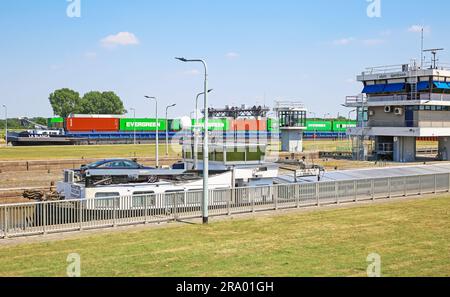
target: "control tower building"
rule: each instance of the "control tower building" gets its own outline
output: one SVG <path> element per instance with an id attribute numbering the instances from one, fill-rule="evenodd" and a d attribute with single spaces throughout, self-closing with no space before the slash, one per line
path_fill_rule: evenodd
<path id="1" fill-rule="evenodd" d="M 364 140 L 370 139 L 374 140 L 373 155 L 379 159 L 392 160 L 396 162 L 411 162 L 416 161 L 416 139 L 424 137 L 433 137 L 439 140 L 438 156 L 440 160 L 450 161 L 450 67 L 444 67 L 437 65 L 436 53 L 441 49 L 428 50 L 434 55 L 430 65 L 417 66 L 414 60 L 411 64 L 377 67 L 369 68 L 356 78 L 363 84 L 362 95 L 346 97 L 345 106 L 358 109 L 358 127 L 349 129 L 348 134 L 354 138 L 354 155 L 356 159 L 366 159 L 368 151 L 364 147 Z"/>

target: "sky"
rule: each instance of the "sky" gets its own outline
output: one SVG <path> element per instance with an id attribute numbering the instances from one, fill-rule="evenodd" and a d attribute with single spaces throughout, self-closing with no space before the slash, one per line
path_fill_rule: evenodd
<path id="1" fill-rule="evenodd" d="M 310 1 L 290 0 L 65 0 L 0 0 L 0 105 L 7 104 L 9 117 L 28 116 L 52 117 L 52 112 L 48 99 L 49 94 L 58 88 L 71 88 L 82 94 L 94 90 L 116 92 L 124 102 L 125 109 L 136 108 L 136 117 L 154 117 L 154 103 L 144 98 L 145 95 L 159 97 L 159 114 L 164 114 L 165 106 L 175 103 L 177 107 L 170 110 L 169 118 L 187 115 L 194 110 L 195 95 L 203 90 L 203 69 L 200 64 L 177 62 L 174 57 L 199 58 L 207 60 L 209 71 L 209 86 L 214 89 L 210 97 L 210 106 L 266 104 L 272 108 L 275 100 L 303 101 L 308 109 L 320 117 L 326 114 L 347 116 L 349 110 L 341 106 L 346 96 L 361 93 L 362 85 L 354 80 L 366 67 L 409 63 L 413 59 L 420 59 L 420 28 L 425 27 L 425 48 L 436 47 L 450 48 L 448 13 L 450 9 L 450 2 L 442 0 L 321 0 Z M 450 62 L 449 51 L 440 54 L 441 62 Z"/>

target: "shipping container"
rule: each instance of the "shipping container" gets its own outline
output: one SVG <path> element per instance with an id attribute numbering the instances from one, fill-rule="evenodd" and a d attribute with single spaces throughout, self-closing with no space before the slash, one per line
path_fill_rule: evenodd
<path id="1" fill-rule="evenodd" d="M 179 119 L 171 119 L 173 120 L 169 120 L 169 129 L 172 131 L 180 131 L 181 129 L 181 120 Z"/>
<path id="2" fill-rule="evenodd" d="M 276 119 L 269 118 L 267 121 L 267 127 L 268 131 L 273 132 L 279 132 L 279 121 Z"/>
<path id="3" fill-rule="evenodd" d="M 229 131 L 230 129 L 230 120 L 228 119 L 209 119 L 208 122 L 208 127 L 209 131 Z M 202 132 L 203 131 L 204 121 L 204 119 L 201 119 L 198 121 L 202 128 Z M 196 124 L 196 120 L 194 119 L 192 119 L 192 126 L 193 128 Z"/>
<path id="4" fill-rule="evenodd" d="M 231 129 L 233 131 L 267 131 L 267 121 L 266 119 L 262 120 L 250 119 L 235 119 L 237 120 L 232 120 Z"/>
<path id="5" fill-rule="evenodd" d="M 119 130 L 119 118 L 76 118 L 70 117 L 66 119 L 65 127 L 67 131 L 72 132 L 114 132 Z"/>
<path id="6" fill-rule="evenodd" d="M 120 131 L 156 131 L 156 119 L 149 119 L 151 118 L 143 119 L 144 118 L 139 119 L 127 118 L 123 118 L 125 119 L 120 119 Z M 159 119 L 158 124 L 158 131 L 165 131 L 166 129 L 166 120 L 164 119 Z"/>
<path id="7" fill-rule="evenodd" d="M 47 124 L 48 128 L 53 129 L 63 129 L 64 127 L 64 118 L 60 117 L 56 117 L 52 118 L 49 118 L 47 122 Z"/>
<path id="8" fill-rule="evenodd" d="M 306 123 L 306 131 L 310 132 L 319 131 L 331 132 L 332 130 L 332 121 L 327 121 L 311 120 L 307 120 Z"/>
<path id="9" fill-rule="evenodd" d="M 333 121 L 333 132 L 346 132 L 348 128 L 355 128 L 357 125 L 356 121 Z"/>

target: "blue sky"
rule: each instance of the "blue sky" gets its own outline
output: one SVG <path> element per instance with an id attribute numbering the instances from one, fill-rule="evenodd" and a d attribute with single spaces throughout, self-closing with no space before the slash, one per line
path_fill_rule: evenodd
<path id="1" fill-rule="evenodd" d="M 171 110 L 172 116 L 188 115 L 194 108 L 194 95 L 202 89 L 202 68 L 198 65 L 181 63 L 174 60 L 175 56 L 207 59 L 210 70 L 210 87 L 215 89 L 209 104 L 216 106 L 264 103 L 271 106 L 274 100 L 299 100 L 304 102 L 310 110 L 321 116 L 327 113 L 347 115 L 348 110 L 342 107 L 345 96 L 359 93 L 363 87 L 353 80 L 365 67 L 406 63 L 420 55 L 420 34 L 414 30 L 418 25 L 426 27 L 425 46 L 450 48 L 448 35 L 450 2 L 441 0 L 381 0 L 381 18 L 368 18 L 366 11 L 370 3 L 365 0 L 320 0 L 310 1 L 288 0 L 273 1 L 253 0 L 81 0 L 81 18 L 69 18 L 65 12 L 70 3 L 65 0 L 0 0 L 0 27 L 2 31 L 0 51 L 0 104 L 8 104 L 10 116 L 52 116 L 48 98 L 49 93 L 58 88 L 68 87 L 83 93 L 93 90 L 113 90 L 123 99 L 126 108 L 136 107 L 138 116 L 154 116 L 153 103 L 145 100 L 144 95 L 159 96 L 161 115 L 166 104 L 176 103 L 178 108 Z M 441 61 L 450 62 L 448 51 L 441 54 Z"/>

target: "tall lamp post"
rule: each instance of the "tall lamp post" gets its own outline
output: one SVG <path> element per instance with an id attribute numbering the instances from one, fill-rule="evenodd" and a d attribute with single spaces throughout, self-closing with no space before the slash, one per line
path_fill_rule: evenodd
<path id="1" fill-rule="evenodd" d="M 168 109 L 177 105 L 175 104 L 170 105 L 166 106 L 165 120 L 166 128 L 166 156 L 170 155 L 169 154 L 168 145 L 169 147 L 168 138 L 169 140 L 168 123 Z"/>
<path id="2" fill-rule="evenodd" d="M 208 105 L 208 77 L 207 64 L 204 60 L 200 59 L 196 59 L 176 58 L 178 60 L 184 62 L 191 62 L 202 63 L 204 67 L 204 129 L 203 154 L 203 204 L 202 211 L 203 223 L 206 224 L 208 223 L 208 217 L 209 189 L 208 185 L 209 173 L 209 143 L 208 127 L 209 125 L 208 120 L 209 116 Z"/>
<path id="3" fill-rule="evenodd" d="M 133 140 L 133 144 L 136 145 L 136 109 L 134 108 L 130 108 L 131 112 L 132 110 L 133 112 L 134 125 L 133 126 L 134 128 L 133 133 L 134 131 Z"/>
<path id="4" fill-rule="evenodd" d="M 194 136 L 194 169 L 197 169 L 198 167 L 198 135 L 201 130 L 200 131 L 200 127 L 198 123 L 199 119 L 198 112 L 198 101 L 200 96 L 204 95 L 204 92 L 200 92 L 202 93 L 197 94 L 196 98 L 195 111 L 195 117 Z M 213 89 L 209 89 L 207 92 L 209 93 L 213 91 Z"/>
<path id="5" fill-rule="evenodd" d="M 5 111 L 5 136 L 6 146 L 8 146 L 8 122 L 7 124 L 8 118 L 8 114 L 7 107 L 4 103 L 2 106 L 4 107 Z"/>
<path id="6" fill-rule="evenodd" d="M 159 168 L 159 127 L 158 108 L 158 102 L 157 97 L 147 96 L 144 97 L 155 101 L 156 106 L 155 110 L 156 118 L 156 168 Z"/>

